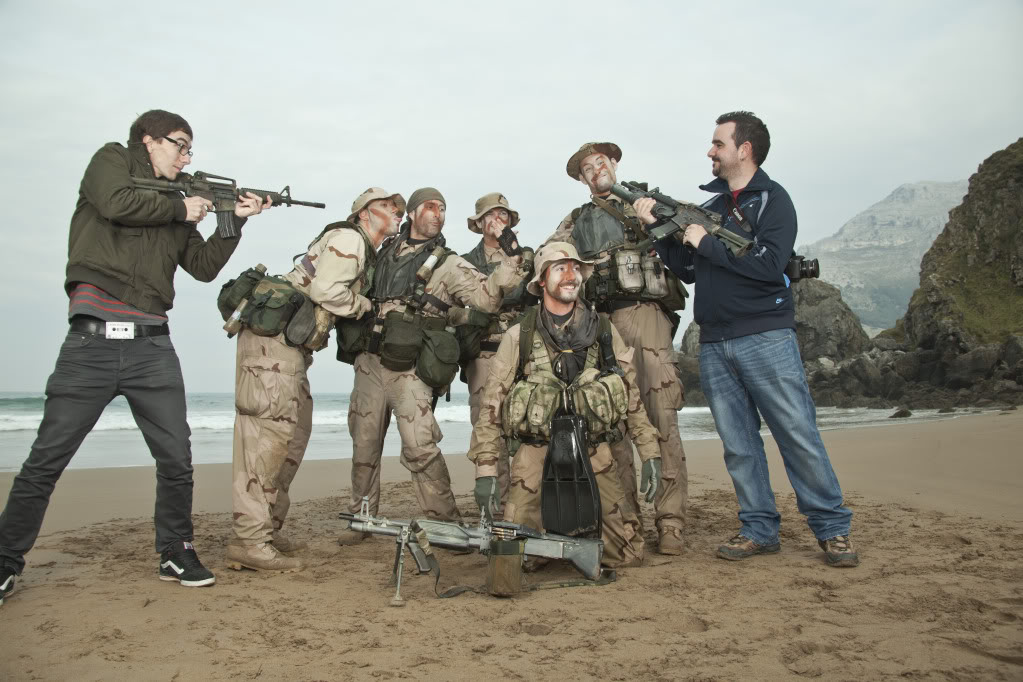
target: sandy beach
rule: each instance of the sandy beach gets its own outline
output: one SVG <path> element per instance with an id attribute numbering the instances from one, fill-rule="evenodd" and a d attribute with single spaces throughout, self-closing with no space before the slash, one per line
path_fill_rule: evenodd
<path id="1" fill-rule="evenodd" d="M 342 496 L 348 498 L 349 460 L 306 461 L 292 489 L 291 533 L 310 542 L 306 571 L 283 575 L 230 571 L 222 563 L 230 526 L 229 464 L 196 467 L 195 516 L 197 550 L 219 580 L 213 588 L 187 589 L 157 580 L 151 516 L 154 488 L 152 468 L 68 470 L 57 485 L 41 536 L 13 595 L 0 608 L 0 679 L 287 679 L 291 680 L 541 678 L 630 680 L 844 679 L 1007 680 L 1023 678 L 1023 411 L 964 416 L 939 422 L 827 431 L 823 436 L 854 516 L 853 532 L 862 560 L 858 569 L 830 569 L 798 511 L 773 441 L 768 441 L 772 481 L 783 517 L 781 554 L 734 563 L 714 558 L 714 548 L 738 528 L 734 495 L 715 440 L 686 442 L 691 484 L 685 554 L 678 558 L 649 554 L 643 567 L 621 570 L 614 585 L 544 590 L 504 600 L 472 592 L 446 601 L 434 598 L 432 577 L 413 575 L 408 563 L 403 586 L 406 608 L 389 608 L 393 543 L 381 538 L 343 549 L 336 545 Z M 404 469 L 394 460 L 385 462 L 382 514 L 398 518 L 416 515 L 415 500 Z M 440 551 L 441 586 L 483 584 L 486 558 Z M 460 508 L 469 522 L 473 518 L 472 467 L 463 456 L 448 456 Z M 527 576 L 532 583 L 570 575 L 556 566 Z M 650 507 L 644 510 L 648 540 L 654 539 Z M 14 474 L 2 473 L 0 488 L 6 494 Z"/>

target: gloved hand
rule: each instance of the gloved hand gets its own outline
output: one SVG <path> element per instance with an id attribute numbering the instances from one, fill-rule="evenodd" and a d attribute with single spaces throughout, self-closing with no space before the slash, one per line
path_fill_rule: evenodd
<path id="1" fill-rule="evenodd" d="M 642 467 L 640 493 L 646 492 L 645 501 L 649 503 L 653 501 L 659 486 L 661 475 L 661 458 L 657 457 L 644 461 Z"/>
<path id="2" fill-rule="evenodd" d="M 495 510 L 497 506 L 498 490 L 496 476 L 483 476 L 476 479 L 474 491 L 474 498 L 480 510 Z"/>

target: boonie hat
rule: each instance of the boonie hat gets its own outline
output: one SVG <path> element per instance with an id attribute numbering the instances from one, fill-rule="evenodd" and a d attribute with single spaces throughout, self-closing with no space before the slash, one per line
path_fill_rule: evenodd
<path id="1" fill-rule="evenodd" d="M 549 264 L 554 262 L 567 259 L 573 260 L 581 264 L 582 285 L 593 273 L 593 261 L 587 261 L 580 258 L 576 249 L 572 244 L 565 242 L 550 242 L 540 247 L 535 257 L 534 278 L 528 283 L 526 288 L 528 292 L 536 296 L 542 296 L 542 289 L 539 282 Z"/>
<path id="2" fill-rule="evenodd" d="M 353 202 L 351 213 L 347 219 L 350 222 L 354 221 L 360 211 L 368 205 L 371 201 L 382 199 L 392 199 L 395 203 L 400 213 L 404 215 L 406 203 L 401 194 L 395 193 L 390 193 L 383 189 L 378 187 L 370 187 L 359 195 Z"/>
<path id="3" fill-rule="evenodd" d="M 511 209 L 507 199 L 503 194 L 495 192 L 487 194 L 480 198 L 475 202 L 475 207 L 476 215 L 467 218 L 468 229 L 476 233 L 481 233 L 481 229 L 477 226 L 476 221 L 480 219 L 489 211 L 495 208 L 503 208 L 509 211 L 510 217 L 509 227 L 513 227 L 519 223 L 519 216 L 518 212 Z"/>
<path id="4" fill-rule="evenodd" d="M 569 158 L 566 167 L 567 174 L 575 181 L 580 174 L 580 164 L 583 159 L 591 154 L 597 153 L 601 153 L 616 161 L 620 161 L 622 156 L 621 150 L 616 144 L 609 142 L 587 142 L 581 146 L 579 150 Z"/>

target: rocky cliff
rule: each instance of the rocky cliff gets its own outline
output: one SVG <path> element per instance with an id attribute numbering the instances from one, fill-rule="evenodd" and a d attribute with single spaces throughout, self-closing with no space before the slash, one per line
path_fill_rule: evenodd
<path id="1" fill-rule="evenodd" d="M 834 286 L 807 279 L 794 285 L 799 339 L 811 391 L 818 405 L 887 407 L 902 405 L 919 408 L 1023 403 L 1023 138 L 988 158 L 969 180 L 968 193 L 960 205 L 950 212 L 948 222 L 922 258 L 918 286 L 899 322 L 870 341 L 850 319 L 851 313 Z M 678 367 L 687 385 L 688 404 L 705 404 L 699 389 L 697 328 L 692 324 L 683 338 Z"/>
<path id="2" fill-rule="evenodd" d="M 843 300 L 856 314 L 865 327 L 878 331 L 891 327 L 904 314 L 911 295 L 918 285 L 916 265 L 946 224 L 950 210 L 961 202 L 967 190 L 967 181 L 954 182 L 921 182 L 901 185 L 883 200 L 863 211 L 850 220 L 834 235 L 810 244 L 798 247 L 797 252 L 821 261 L 822 279 L 840 288 Z"/>

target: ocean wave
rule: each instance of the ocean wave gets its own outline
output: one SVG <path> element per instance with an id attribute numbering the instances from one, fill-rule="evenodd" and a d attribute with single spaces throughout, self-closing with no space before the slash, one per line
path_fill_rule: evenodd
<path id="1" fill-rule="evenodd" d="M 38 396 L 12 397 L 4 397 L 0 398 L 0 413 L 13 410 L 21 411 L 26 410 L 42 410 L 45 402 L 45 396 L 40 395 Z"/>

